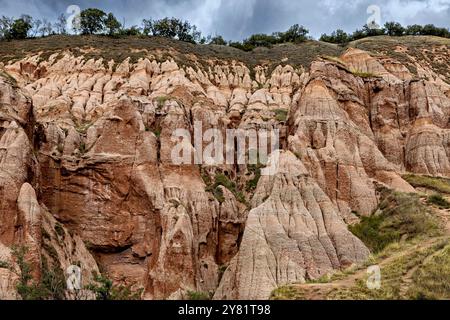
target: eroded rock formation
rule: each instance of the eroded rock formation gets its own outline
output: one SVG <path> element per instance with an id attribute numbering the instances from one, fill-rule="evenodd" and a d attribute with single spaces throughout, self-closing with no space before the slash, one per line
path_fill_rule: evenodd
<path id="1" fill-rule="evenodd" d="M 36 279 L 42 276 L 43 265 L 50 263 L 63 270 L 77 262 L 81 265 L 86 284 L 92 279 L 92 271 L 102 270 L 117 283 L 131 285 L 134 290 L 143 289 L 143 299 L 174 299 L 187 297 L 187 291 L 205 292 L 218 299 L 266 299 L 275 287 L 286 283 L 306 281 L 365 260 L 370 252 L 346 227 L 359 219 L 357 215 L 369 215 L 379 205 L 375 184 L 382 183 L 392 188 L 409 192 L 415 190 L 399 176 L 405 171 L 450 177 L 449 85 L 430 68 L 415 61 L 418 74 L 413 74 L 405 65 L 391 57 L 350 48 L 340 57 L 318 57 L 309 68 L 280 65 L 272 70 L 259 66 L 251 69 L 239 61 L 208 61 L 196 67 L 180 64 L 171 59 L 159 61 L 150 54 L 136 62 L 89 60 L 68 51 L 55 53 L 43 61 L 37 54 L 5 65 L 1 68 L 16 80 L 0 76 L 0 260 L 15 265 L 11 249 L 16 243 L 29 247 L 27 255 Z M 193 134 L 194 123 L 201 123 L 203 129 L 279 129 L 281 133 L 280 169 L 275 175 L 259 177 L 261 168 L 248 165 L 175 165 L 170 155 L 175 145 L 172 135 L 175 129 L 185 129 Z M 9 269 L 0 267 L 0 298 L 18 298 L 15 286 L 17 275 Z M 216 184 L 219 175 L 229 182 Z M 196 143 L 187 141 L 193 151 Z"/>

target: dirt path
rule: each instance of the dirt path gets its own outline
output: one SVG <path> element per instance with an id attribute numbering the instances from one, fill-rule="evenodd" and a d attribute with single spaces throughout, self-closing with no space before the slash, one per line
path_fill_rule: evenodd
<path id="1" fill-rule="evenodd" d="M 341 289 L 350 288 L 356 285 L 358 280 L 365 279 L 367 272 L 367 268 L 362 268 L 349 275 L 342 279 L 326 283 L 319 283 L 297 284 L 293 285 L 294 289 L 301 291 L 302 295 L 305 300 L 326 300 L 333 289 Z M 377 264 L 381 269 L 396 260 L 420 250 L 425 250 L 431 247 L 441 240 L 445 239 L 447 237 L 438 237 L 436 238 L 432 238 L 412 246 L 406 250 L 398 252 L 381 261 Z M 400 289 L 400 296 L 404 298 L 412 281 L 413 274 L 417 270 L 419 266 L 416 266 L 408 270 L 406 274 L 402 277 Z M 425 261 L 432 258 L 437 253 L 435 253 L 427 257 Z"/>
<path id="2" fill-rule="evenodd" d="M 350 288 L 357 285 L 357 281 L 367 278 L 367 268 L 360 268 L 353 273 L 346 275 L 342 275 L 343 278 L 327 283 L 318 283 L 296 284 L 292 285 L 292 287 L 300 292 L 303 299 L 310 300 L 325 300 L 334 289 L 341 289 Z M 450 209 L 441 209 L 435 206 L 430 206 L 427 202 L 427 198 L 425 197 L 420 200 L 432 209 L 433 214 L 438 217 L 442 224 L 444 233 L 442 237 L 435 237 L 411 246 L 404 250 L 395 253 L 385 259 L 378 262 L 378 266 L 383 269 L 383 268 L 396 260 L 408 255 L 410 255 L 419 250 L 427 250 L 439 241 L 450 237 Z M 402 277 L 400 287 L 400 297 L 406 297 L 408 290 L 413 282 L 413 278 L 414 274 L 421 265 L 417 265 L 407 271 Z M 434 257 L 439 252 L 435 252 L 426 258 L 422 263 L 425 263 Z M 443 197 L 450 201 L 450 195 L 446 195 Z"/>
<path id="3" fill-rule="evenodd" d="M 450 209 L 442 209 L 436 206 L 433 206 L 433 212 L 441 221 L 444 230 L 444 234 L 448 236 L 450 235 Z M 415 272 L 420 266 L 416 266 L 411 269 L 403 276 L 402 280 L 402 284 L 400 288 L 400 295 L 405 296 L 407 292 L 409 287 L 413 281 L 413 276 Z M 429 256 L 424 260 L 422 264 L 426 263 L 436 256 L 440 252 L 436 252 Z M 443 196 L 448 201 L 450 201 L 450 196 Z M 422 199 L 422 202 L 426 204 L 426 199 Z"/>
<path id="4" fill-rule="evenodd" d="M 421 198 L 421 202 L 425 205 L 429 206 L 433 209 L 433 213 L 440 219 L 443 227 L 446 234 L 450 235 L 450 209 L 442 209 L 434 205 L 430 206 L 427 202 L 427 198 Z M 450 195 L 444 195 L 443 198 L 450 202 Z"/>

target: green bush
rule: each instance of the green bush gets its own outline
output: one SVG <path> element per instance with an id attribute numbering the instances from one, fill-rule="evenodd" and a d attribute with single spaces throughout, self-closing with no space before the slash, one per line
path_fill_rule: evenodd
<path id="1" fill-rule="evenodd" d="M 60 237 L 64 238 L 65 236 L 65 232 L 63 227 L 58 221 L 55 225 L 54 229 L 55 229 L 56 234 Z"/>
<path id="2" fill-rule="evenodd" d="M 438 194 L 434 194 L 430 196 L 429 196 L 427 201 L 429 204 L 433 204 L 437 206 L 442 209 L 450 209 L 450 204 L 442 195 Z"/>
<path id="3" fill-rule="evenodd" d="M 375 253 L 379 252 L 389 244 L 394 242 L 398 242 L 401 238 L 411 239 L 421 235 L 428 236 L 437 234 L 439 229 L 438 223 L 429 213 L 428 208 L 420 202 L 420 198 L 414 194 L 408 194 L 386 190 L 382 191 L 382 200 L 376 212 L 370 216 L 362 217 L 360 223 L 349 227 L 350 231 L 359 238 Z"/>
<path id="4" fill-rule="evenodd" d="M 351 40 L 351 36 L 347 34 L 347 33 L 340 29 L 337 30 L 332 32 L 333 33 L 329 36 L 325 34 L 322 34 L 319 40 L 320 41 L 332 43 L 343 44 L 348 42 Z"/>
<path id="5" fill-rule="evenodd" d="M 80 15 L 80 23 L 79 28 L 82 34 L 95 34 L 103 32 L 105 28 L 106 13 L 96 8 L 89 8 L 82 11 Z"/>
<path id="6" fill-rule="evenodd" d="M 256 188 L 261 177 L 261 170 L 264 166 L 260 164 L 256 165 L 249 165 L 247 170 L 253 174 L 253 178 L 249 181 L 247 182 L 246 187 L 246 191 L 249 192 L 254 191 Z"/>
<path id="7" fill-rule="evenodd" d="M 82 153 L 82 155 L 86 153 L 87 151 L 86 144 L 84 142 L 80 142 L 79 147 L 79 151 L 81 155 Z"/>
<path id="8" fill-rule="evenodd" d="M 7 72 L 0 70 L 0 77 L 3 77 L 6 81 L 8 83 L 14 86 L 18 85 L 17 84 L 17 80 L 9 74 Z"/>
<path id="9" fill-rule="evenodd" d="M 226 201 L 225 200 L 224 194 L 222 189 L 219 186 L 215 188 L 213 192 L 214 196 L 217 200 L 218 202 L 222 204 L 222 203 Z"/>
<path id="10" fill-rule="evenodd" d="M 156 98 L 158 108 L 160 109 L 164 107 L 166 101 L 170 100 L 170 97 L 168 96 L 160 96 Z"/>
<path id="11" fill-rule="evenodd" d="M 277 109 L 273 112 L 275 112 L 275 116 L 277 121 L 281 122 L 285 122 L 287 120 L 288 116 L 288 111 L 284 109 Z"/>
<path id="12" fill-rule="evenodd" d="M 40 286 L 46 300 L 64 300 L 65 298 L 66 283 L 66 279 L 63 271 L 60 266 L 55 263 L 55 265 L 50 266 L 45 258 L 46 257 L 42 257 L 42 277 Z"/>
<path id="13" fill-rule="evenodd" d="M 420 187 L 430 189 L 442 193 L 450 194 L 450 179 L 446 178 L 434 177 L 430 176 L 420 175 L 409 174 L 403 176 L 403 180 L 404 179 L 414 187 Z"/>
<path id="14" fill-rule="evenodd" d="M 8 268 L 19 277 L 19 281 L 16 287 L 18 293 L 23 300 L 61 300 L 65 299 L 66 282 L 65 280 L 64 273 L 58 264 L 57 266 L 58 260 L 54 261 L 55 264 L 50 265 L 45 257 L 43 255 L 42 258 L 41 269 L 42 273 L 40 282 L 33 281 L 31 273 L 32 269 L 25 257 L 28 252 L 28 248 L 23 246 L 16 246 L 12 248 L 12 254 L 19 269 L 19 272 L 8 264 L 3 267 Z"/>
<path id="15" fill-rule="evenodd" d="M 187 292 L 188 298 L 190 300 L 211 300 L 211 298 L 209 294 L 204 292 L 190 291 Z"/>
<path id="16" fill-rule="evenodd" d="M 193 43 L 197 43 L 201 41 L 201 33 L 195 25 L 191 25 L 188 21 L 183 21 L 174 17 L 170 18 L 167 17 L 159 20 L 143 19 L 143 31 L 145 35 L 150 35 L 157 36 L 174 39 L 177 39 L 181 41 Z"/>
<path id="17" fill-rule="evenodd" d="M 350 72 L 357 77 L 366 78 L 379 78 L 379 76 L 373 73 L 367 72 L 363 72 L 358 70 L 354 70 Z"/>
<path id="18" fill-rule="evenodd" d="M 141 298 L 142 290 L 140 290 L 133 292 L 130 286 L 118 286 L 114 285 L 112 280 L 105 276 L 94 272 L 94 282 L 85 287 L 96 295 L 96 300 L 140 300 Z"/>
<path id="19" fill-rule="evenodd" d="M 220 36 L 221 35 L 213 37 L 210 41 L 209 44 L 219 45 L 223 45 L 223 46 L 227 45 L 227 42 L 222 38 L 224 37 Z"/>
<path id="20" fill-rule="evenodd" d="M 212 192 L 215 197 L 220 203 L 224 203 L 225 199 L 223 192 L 220 186 L 222 186 L 230 191 L 235 196 L 238 201 L 242 203 L 247 204 L 247 200 L 242 192 L 237 190 L 236 183 L 232 181 L 225 175 L 221 173 L 215 174 L 214 184 L 206 183 L 211 180 L 205 177 L 204 180 L 207 185 L 205 190 L 208 192 Z"/>

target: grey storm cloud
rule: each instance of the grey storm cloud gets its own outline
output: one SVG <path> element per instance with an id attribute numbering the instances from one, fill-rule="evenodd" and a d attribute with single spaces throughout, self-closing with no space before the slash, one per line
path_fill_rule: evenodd
<path id="1" fill-rule="evenodd" d="M 35 17 L 53 20 L 61 13 L 67 14 L 66 10 L 71 5 L 76 5 L 83 9 L 90 7 L 96 7 L 108 12 L 112 12 L 123 22 L 128 26 L 140 25 L 143 18 L 160 18 L 168 16 L 185 19 L 198 26 L 205 35 L 214 35 L 219 34 L 230 40 L 240 40 L 254 33 L 268 33 L 285 30 L 290 26 L 297 23 L 305 26 L 309 29 L 312 36 L 317 37 L 324 33 L 328 33 L 339 28 L 349 31 L 361 28 L 373 14 L 367 11 L 369 6 L 378 6 L 382 24 L 387 21 L 397 21 L 405 25 L 412 24 L 424 24 L 431 23 L 443 27 L 449 27 L 450 21 L 450 0 L 354 0 L 345 2 L 338 0 L 188 0 L 113 0 L 106 1 L 98 0 L 39 0 L 0 0 L 0 15 L 13 16 L 17 17 L 21 14 L 29 14 Z"/>

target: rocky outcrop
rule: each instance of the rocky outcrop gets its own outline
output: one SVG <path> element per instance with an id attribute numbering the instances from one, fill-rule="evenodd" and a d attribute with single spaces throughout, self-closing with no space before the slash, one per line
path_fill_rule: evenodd
<path id="1" fill-rule="evenodd" d="M 88 285 L 93 279 L 93 272 L 98 272 L 98 265 L 85 247 L 83 240 L 78 236 L 68 232 L 65 227 L 57 223 L 44 204 L 39 203 L 35 189 L 39 189 L 40 169 L 33 151 L 34 133 L 31 103 L 22 92 L 0 77 L 0 95 L 1 99 L 0 126 L 0 197 L 1 201 L 0 212 L 0 299 L 21 299 L 16 289 L 24 268 L 31 267 L 30 275 L 33 283 L 39 283 L 49 272 L 60 277 L 61 287 L 65 287 L 65 271 L 70 265 L 78 264 L 83 267 L 83 280 L 82 285 Z M 25 265 L 18 264 L 17 252 L 23 252 Z"/>
<path id="2" fill-rule="evenodd" d="M 91 272 L 101 269 L 116 283 L 129 285 L 134 290 L 143 289 L 143 299 L 186 299 L 188 290 L 204 292 L 218 299 L 265 299 L 276 286 L 318 278 L 365 259 L 369 253 L 366 247 L 347 230 L 347 224 L 358 221 L 358 215 L 370 215 L 378 205 L 377 184 L 408 192 L 415 191 L 400 175 L 405 171 L 450 177 L 449 85 L 430 68 L 417 62 L 417 74 L 413 74 L 408 66 L 384 54 L 375 55 L 359 49 L 349 49 L 340 57 L 317 57 L 309 69 L 287 65 L 250 67 L 239 61 L 203 61 L 194 65 L 181 63 L 177 57 L 157 60 L 151 53 L 137 61 L 104 61 L 75 56 L 69 51 L 55 53 L 43 61 L 37 54 L 3 66 L 16 82 L 0 77 L 0 260 L 15 262 L 10 248 L 17 243 L 29 246 L 27 259 L 32 265 L 35 279 L 41 278 L 47 264 L 56 265 L 63 271 L 74 262 L 81 262 L 85 282 L 91 281 Z M 214 128 L 226 136 L 226 129 L 280 129 L 280 170 L 271 176 L 261 176 L 262 164 L 173 164 L 172 153 L 178 142 L 172 135 L 178 128 L 190 133 L 191 138 L 183 141 L 184 150 L 195 151 L 208 146 L 210 141 L 195 143 L 195 125 L 204 131 Z M 5 297 L 14 297 L 14 272 L 0 268 L 0 284 Z"/>
<path id="3" fill-rule="evenodd" d="M 362 242 L 349 232 L 336 207 L 310 175 L 304 165 L 294 154 L 288 152 L 281 155 L 278 174 L 261 178 L 252 201 L 252 209 L 249 214 L 239 252 L 231 262 L 223 277 L 215 296 L 218 299 L 266 299 L 274 288 L 284 284 L 319 278 L 335 270 L 366 259 L 369 252 Z"/>

